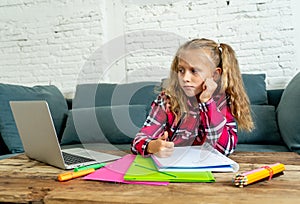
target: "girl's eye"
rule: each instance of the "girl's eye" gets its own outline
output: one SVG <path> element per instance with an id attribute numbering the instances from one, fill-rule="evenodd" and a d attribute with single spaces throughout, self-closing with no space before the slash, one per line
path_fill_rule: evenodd
<path id="1" fill-rule="evenodd" d="M 194 69 L 193 69 L 190 71 L 194 74 L 198 72 L 198 70 Z"/>
<path id="2" fill-rule="evenodd" d="M 178 69 L 179 74 L 180 73 L 184 73 L 184 68 L 180 67 Z"/>

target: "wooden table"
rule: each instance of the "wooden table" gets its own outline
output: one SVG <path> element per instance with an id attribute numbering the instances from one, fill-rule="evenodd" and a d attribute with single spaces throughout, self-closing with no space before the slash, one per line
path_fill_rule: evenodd
<path id="1" fill-rule="evenodd" d="M 285 164 L 286 170 L 284 174 L 269 181 L 264 181 L 242 188 L 236 187 L 230 182 L 235 173 L 213 173 L 216 179 L 216 183 L 171 183 L 167 186 L 154 186 L 112 183 L 93 181 L 86 181 L 80 178 L 64 182 L 60 182 L 56 181 L 57 175 L 64 171 L 27 158 L 26 156 L 20 155 L 10 159 L 0 160 L 0 202 L 27 203 L 58 203 L 62 202 L 69 203 L 172 203 L 201 203 L 205 204 L 228 203 L 261 203 L 265 204 L 269 203 L 273 204 L 278 203 L 300 203 L 300 155 L 290 152 L 268 153 L 237 152 L 229 157 L 240 164 L 240 171 L 243 172 L 266 165 L 278 162 Z"/>

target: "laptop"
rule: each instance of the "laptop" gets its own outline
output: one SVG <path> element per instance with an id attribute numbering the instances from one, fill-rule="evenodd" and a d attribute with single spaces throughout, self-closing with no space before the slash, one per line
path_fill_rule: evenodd
<path id="1" fill-rule="evenodd" d="M 23 146 L 25 153 L 28 157 L 48 164 L 63 169 L 71 169 L 82 166 L 90 165 L 91 164 L 111 161 L 121 158 L 118 156 L 81 148 L 71 148 L 62 150 L 59 143 L 49 107 L 46 101 L 10 101 L 10 105 Z"/>

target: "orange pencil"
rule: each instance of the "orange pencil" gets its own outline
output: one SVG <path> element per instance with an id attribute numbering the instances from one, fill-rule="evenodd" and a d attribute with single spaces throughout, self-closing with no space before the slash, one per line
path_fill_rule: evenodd
<path id="1" fill-rule="evenodd" d="M 95 171 L 95 169 L 91 168 L 89 169 L 88 169 L 76 172 L 69 172 L 63 173 L 58 175 L 58 180 L 61 181 L 65 181 L 75 178 L 81 177 L 89 174 Z"/>

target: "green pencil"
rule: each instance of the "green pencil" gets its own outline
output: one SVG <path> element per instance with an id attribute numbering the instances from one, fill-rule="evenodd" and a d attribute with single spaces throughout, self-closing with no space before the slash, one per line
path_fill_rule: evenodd
<path id="1" fill-rule="evenodd" d="M 96 170 L 97 169 L 101 168 L 107 164 L 103 163 L 100 163 L 98 164 L 94 164 L 86 166 L 85 166 L 74 168 L 74 172 L 83 171 L 81 170 L 91 169 L 92 168 Z"/>

